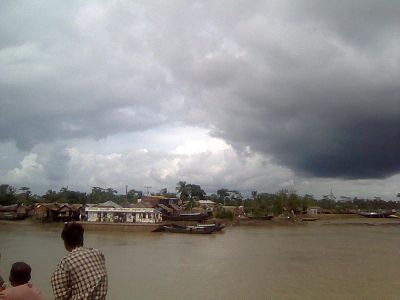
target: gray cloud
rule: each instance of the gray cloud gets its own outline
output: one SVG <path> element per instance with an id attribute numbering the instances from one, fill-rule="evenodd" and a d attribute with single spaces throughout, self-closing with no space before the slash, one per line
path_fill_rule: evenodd
<path id="1" fill-rule="evenodd" d="M 239 22 L 217 27 L 221 39 L 208 49 L 209 55 L 197 55 L 191 60 L 197 62 L 188 67 L 182 80 L 191 90 L 197 106 L 205 113 L 199 115 L 195 109 L 189 119 L 207 119 L 215 129 L 214 134 L 227 140 L 238 147 L 250 146 L 254 150 L 273 155 L 276 163 L 289 167 L 302 176 L 356 178 L 384 178 L 399 172 L 400 164 L 396 158 L 400 150 L 400 142 L 399 69 L 400 58 L 399 51 L 398 18 L 394 17 L 400 6 L 392 2 L 384 3 L 381 7 L 363 2 L 340 2 L 328 5 L 317 5 L 311 9 L 310 1 L 293 7 L 277 4 L 265 9 L 245 18 L 238 11 L 235 19 Z M 218 15 L 212 15 L 211 21 L 218 25 Z M 362 6 L 352 18 L 353 8 Z"/>
<path id="2" fill-rule="evenodd" d="M 302 176 L 354 178 L 382 178 L 398 173 L 400 165 L 396 157 L 400 150 L 400 112 L 399 97 L 400 66 L 399 3 L 391 1 L 335 1 L 331 3 L 324 1 L 293 1 L 179 2 L 107 2 L 91 1 L 66 5 L 54 2 L 2 2 L 0 12 L 0 142 L 15 142 L 19 149 L 28 150 L 38 144 L 80 138 L 98 139 L 123 132 L 141 131 L 174 121 L 210 128 L 215 136 L 221 137 L 240 150 L 248 146 L 253 150 L 272 157 L 273 162 L 291 169 Z"/>
<path id="3" fill-rule="evenodd" d="M 74 3 L 67 7 L 62 4 L 46 3 L 31 3 L 21 8 L 19 2 L 3 3 L 1 18 L 5 26 L 0 30 L 0 63 L 2 70 L 0 77 L 1 104 L 0 119 L 0 141 L 14 141 L 21 150 L 29 150 L 37 143 L 69 138 L 100 138 L 123 131 L 139 131 L 159 125 L 167 121 L 173 107 L 162 103 L 168 102 L 173 104 L 175 93 L 170 89 L 174 85 L 167 82 L 167 72 L 153 61 L 141 44 L 141 32 L 136 32 L 134 25 L 128 26 L 128 15 L 113 4 L 103 6 L 94 2 L 85 6 Z M 61 18 L 57 19 L 54 15 L 61 14 Z M 49 6 L 49 11 L 42 8 Z"/>

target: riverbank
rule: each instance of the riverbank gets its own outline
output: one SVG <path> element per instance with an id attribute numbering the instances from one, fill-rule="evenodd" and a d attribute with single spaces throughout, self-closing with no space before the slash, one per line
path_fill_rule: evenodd
<path id="1" fill-rule="evenodd" d="M 353 214 L 323 214 L 315 216 L 318 219 L 312 222 L 303 221 L 299 215 L 294 218 L 280 217 L 275 217 L 270 220 L 257 220 L 244 218 L 240 218 L 232 220 L 220 219 L 210 219 L 205 222 L 207 223 L 219 223 L 224 224 L 227 228 L 232 227 L 240 227 L 253 226 L 257 227 L 286 226 L 306 226 L 310 224 L 331 225 L 363 225 L 363 224 L 367 225 L 400 224 L 400 219 L 396 218 L 368 218 Z M 152 231 L 166 224 L 177 223 L 183 225 L 193 225 L 197 222 L 177 222 L 165 221 L 157 224 L 122 223 L 79 222 L 86 228 L 84 229 L 99 231 L 103 230 L 132 231 Z M 62 222 L 56 223 L 42 223 L 30 218 L 23 220 L 0 220 L 0 226 L 35 226 L 45 228 L 60 228 L 64 225 Z"/>
<path id="2" fill-rule="evenodd" d="M 368 218 L 355 214 L 318 214 L 320 215 L 306 216 L 295 216 L 294 218 L 280 217 L 276 217 L 270 220 L 239 219 L 227 222 L 224 222 L 229 226 L 250 226 L 263 227 L 284 226 L 288 227 L 293 226 L 301 226 L 324 225 L 386 225 L 384 224 L 393 225 L 400 225 L 400 218 Z"/>

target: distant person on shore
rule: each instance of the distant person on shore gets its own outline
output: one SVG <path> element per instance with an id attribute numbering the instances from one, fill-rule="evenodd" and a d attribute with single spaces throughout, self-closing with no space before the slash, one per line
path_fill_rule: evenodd
<path id="1" fill-rule="evenodd" d="M 6 284 L 4 280 L 1 276 L 0 274 L 0 292 L 6 288 Z"/>
<path id="2" fill-rule="evenodd" d="M 1 273 L 0 276 L 0 290 L 1 292 L 4 288 L 5 290 L 5 282 L 3 278 L 1 277 Z M 1 260 L 1 252 L 0 254 L 0 262 Z"/>
<path id="3" fill-rule="evenodd" d="M 0 300 L 43 300 L 42 296 L 40 291 L 29 282 L 31 278 L 31 267 L 27 264 L 23 262 L 17 262 L 12 265 L 10 273 L 9 280 L 12 286 L 11 288 L 5 289 L 0 292 Z"/>
<path id="4" fill-rule="evenodd" d="M 107 289 L 107 275 L 104 256 L 99 250 L 90 248 L 83 247 L 84 234 L 84 230 L 81 224 L 75 223 L 66 223 L 63 229 L 61 236 L 64 242 L 64 245 L 69 254 L 63 258 L 57 267 L 51 279 L 51 282 L 54 294 L 56 300 L 60 299 L 99 300 L 106 299 Z"/>

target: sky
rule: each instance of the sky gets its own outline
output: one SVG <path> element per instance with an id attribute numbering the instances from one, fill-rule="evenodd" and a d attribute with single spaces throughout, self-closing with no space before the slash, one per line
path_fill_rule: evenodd
<path id="1" fill-rule="evenodd" d="M 199 184 L 210 194 L 223 187 L 249 194 L 252 190 L 273 193 L 285 188 L 318 197 L 333 192 L 337 198 L 341 196 L 395 199 L 400 190 L 400 19 L 400 2 L 360 0 L 321 1 L 317 0 L 219 1 L 29 1 L 0 1 L 0 183 L 28 187 L 35 193 L 42 194 L 49 189 L 58 190 L 62 187 L 88 192 L 95 186 L 111 187 L 122 193 L 127 189 L 145 190 L 148 185 L 154 193 L 165 187 L 173 193 L 178 181 Z"/>

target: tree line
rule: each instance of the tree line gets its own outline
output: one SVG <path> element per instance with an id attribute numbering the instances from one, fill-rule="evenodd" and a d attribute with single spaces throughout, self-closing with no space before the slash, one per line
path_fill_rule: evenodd
<path id="1" fill-rule="evenodd" d="M 279 215 L 286 212 L 300 213 L 306 212 L 307 208 L 314 206 L 333 213 L 346 213 L 358 210 L 400 209 L 400 201 L 386 201 L 379 199 L 360 199 L 356 197 L 345 201 L 337 201 L 332 197 L 325 196 L 321 199 L 317 200 L 311 194 L 300 195 L 294 191 L 284 189 L 274 193 L 260 193 L 253 191 L 250 196 L 244 198 L 239 191 L 223 188 L 219 189 L 214 193 L 209 195 L 204 191 L 200 185 L 179 181 L 177 184 L 174 192 L 168 192 L 166 187 L 151 195 L 160 195 L 171 198 L 178 197 L 187 208 L 192 208 L 199 205 L 197 200 L 212 200 L 220 206 L 243 206 L 246 212 L 255 215 Z M 68 186 L 62 188 L 58 191 L 50 189 L 43 195 L 32 194 L 30 188 L 25 186 L 17 188 L 7 184 L 0 184 L 0 205 L 5 206 L 15 204 L 20 204 L 31 205 L 35 203 L 67 203 L 72 204 L 101 203 L 111 200 L 118 204 L 123 204 L 124 202 L 135 203 L 143 196 L 143 192 L 135 189 L 126 190 L 125 194 L 118 194 L 117 190 L 112 188 L 92 187 L 91 192 L 87 193 L 68 189 Z"/>
<path id="2" fill-rule="evenodd" d="M 35 203 L 62 203 L 75 204 L 98 203 L 105 202 L 111 200 L 121 205 L 125 201 L 132 203 L 136 203 L 137 199 L 141 198 L 143 193 L 141 191 L 137 191 L 133 189 L 127 191 L 125 195 L 118 194 L 118 193 L 115 189 L 111 188 L 92 187 L 91 192 L 89 193 L 71 190 L 67 187 L 63 187 L 58 191 L 50 189 L 43 195 L 32 194 L 32 193 L 29 187 L 22 187 L 18 189 L 8 184 L 0 184 L 0 205 L 5 206 L 15 204 L 20 204 L 31 205 Z"/>

